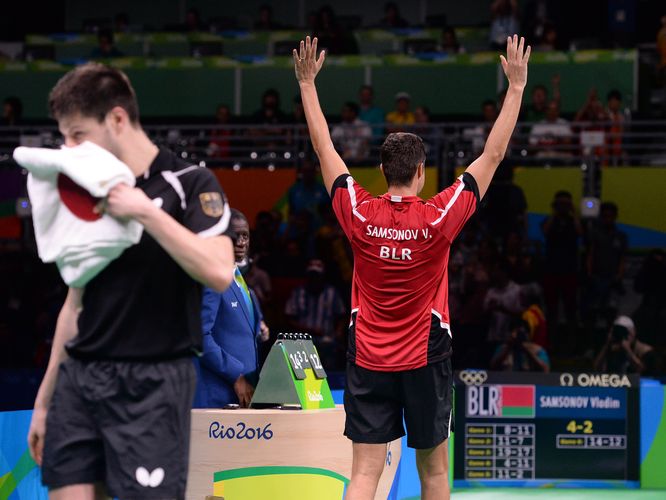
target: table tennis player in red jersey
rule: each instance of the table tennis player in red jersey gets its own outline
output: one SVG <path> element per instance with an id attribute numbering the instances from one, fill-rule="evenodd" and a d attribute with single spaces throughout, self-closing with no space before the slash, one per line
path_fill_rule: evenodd
<path id="1" fill-rule="evenodd" d="M 415 448 L 423 500 L 450 498 L 447 443 L 452 419 L 451 333 L 449 324 L 447 267 L 450 246 L 483 197 L 504 154 L 516 123 L 526 82 L 530 47 L 515 35 L 507 40 L 507 55 L 499 58 L 509 85 L 502 109 L 489 135 L 483 152 L 453 184 L 426 202 L 417 196 L 424 185 L 426 155 L 422 139 L 411 133 L 392 133 L 387 136 L 380 150 L 381 168 L 388 185 L 388 193 L 374 198 L 354 180 L 332 143 L 327 122 L 321 110 L 314 80 L 324 63 L 325 53 L 317 54 L 317 39 L 306 38 L 293 55 L 312 144 L 319 158 L 325 185 L 331 196 L 335 213 L 353 249 L 355 263 L 352 290 L 352 312 L 350 321 L 344 401 L 346 414 L 345 435 L 353 441 L 352 477 L 346 493 L 347 500 L 373 499 L 385 461 L 387 443 L 404 436 L 403 417 L 406 424 L 408 446 Z"/>

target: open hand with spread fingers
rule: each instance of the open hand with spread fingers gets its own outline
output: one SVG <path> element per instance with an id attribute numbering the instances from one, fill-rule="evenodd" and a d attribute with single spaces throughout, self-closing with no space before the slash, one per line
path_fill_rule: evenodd
<path id="1" fill-rule="evenodd" d="M 320 70 L 325 60 L 325 51 L 322 51 L 317 59 L 317 43 L 318 41 L 316 37 L 311 40 L 308 35 L 305 40 L 300 42 L 300 50 L 293 49 L 293 56 L 294 60 L 296 77 L 299 83 L 313 83 L 316 76 Z"/>
<path id="2" fill-rule="evenodd" d="M 521 36 L 519 41 L 517 34 L 507 38 L 507 53 L 506 58 L 502 55 L 500 55 L 501 64 L 510 86 L 523 90 L 527 81 L 527 67 L 531 51 L 529 44 L 525 49 L 525 40 Z"/>

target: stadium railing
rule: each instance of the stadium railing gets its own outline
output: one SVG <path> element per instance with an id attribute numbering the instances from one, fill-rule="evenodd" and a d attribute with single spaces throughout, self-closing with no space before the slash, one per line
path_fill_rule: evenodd
<path id="1" fill-rule="evenodd" d="M 564 126 L 536 129 L 532 123 L 519 123 L 506 153 L 506 160 L 514 165 L 542 167 L 577 166 L 588 172 L 602 167 L 623 166 L 666 166 L 666 121 L 635 121 L 623 123 L 622 129 L 610 122 L 572 122 Z M 272 169 L 297 166 L 303 159 L 314 157 L 306 126 L 289 124 L 269 125 L 236 124 L 222 125 L 198 124 L 164 124 L 145 126 L 147 133 L 157 144 L 172 149 L 189 161 L 205 166 L 236 169 L 253 168 Z M 379 164 L 379 148 L 387 132 L 397 130 L 416 133 L 425 141 L 429 165 L 439 168 L 445 182 L 450 178 L 456 167 L 466 166 L 481 153 L 491 124 L 474 122 L 431 123 L 406 126 L 372 124 L 372 137 L 367 136 L 367 127 L 345 126 L 341 141 L 336 141 L 336 146 L 350 166 L 371 166 Z M 49 147 L 60 147 L 62 139 L 55 126 L 26 126 L 0 127 L 0 164 L 11 165 L 11 153 L 17 145 Z M 340 125 L 332 124 L 332 129 Z"/>

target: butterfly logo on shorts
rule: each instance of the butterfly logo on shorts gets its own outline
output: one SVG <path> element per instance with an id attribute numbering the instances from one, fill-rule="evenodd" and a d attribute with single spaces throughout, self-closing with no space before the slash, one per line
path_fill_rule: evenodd
<path id="1" fill-rule="evenodd" d="M 137 468 L 135 473 L 137 481 L 141 486 L 146 487 L 156 488 L 163 482 L 165 475 L 164 469 L 160 467 L 156 468 L 150 473 L 146 468 L 141 466 Z"/>
<path id="2" fill-rule="evenodd" d="M 232 301 L 231 303 L 231 307 L 233 308 L 237 308 L 238 306 L 238 301 Z"/>

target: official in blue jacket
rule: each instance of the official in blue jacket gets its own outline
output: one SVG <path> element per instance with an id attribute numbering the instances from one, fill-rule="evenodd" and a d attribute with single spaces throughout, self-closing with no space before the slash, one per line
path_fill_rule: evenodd
<path id="1" fill-rule="evenodd" d="M 203 343 L 203 355 L 195 360 L 198 376 L 194 407 L 201 408 L 221 408 L 230 404 L 239 404 L 242 408 L 249 405 L 258 377 L 258 342 L 268 339 L 269 332 L 264 322 L 258 301 L 254 293 L 247 286 L 240 270 L 246 265 L 249 246 L 249 225 L 245 216 L 237 210 L 232 209 L 230 225 L 237 237 L 234 247 L 236 264 L 234 280 L 226 291 L 219 293 L 208 288 L 204 289 L 202 309 Z"/>

